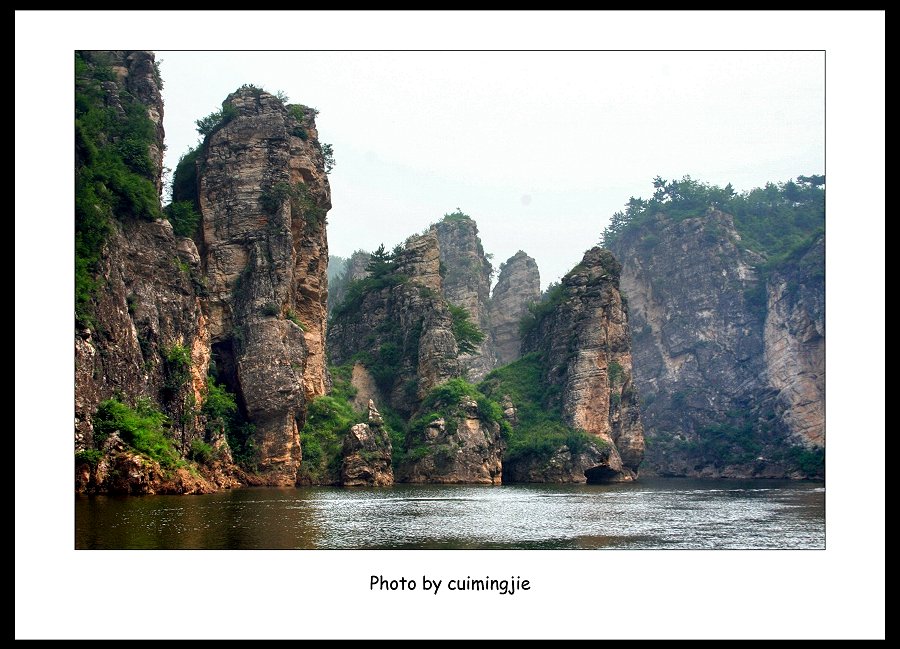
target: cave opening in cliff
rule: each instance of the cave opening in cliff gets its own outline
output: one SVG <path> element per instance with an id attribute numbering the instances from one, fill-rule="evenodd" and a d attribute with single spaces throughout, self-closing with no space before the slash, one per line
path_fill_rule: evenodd
<path id="1" fill-rule="evenodd" d="M 238 414 L 241 421 L 247 421 L 247 411 L 237 374 L 237 369 L 234 351 L 234 341 L 230 338 L 212 344 L 210 370 L 210 376 L 219 384 L 224 385 L 226 389 L 234 395 L 238 408 Z"/>
<path id="2" fill-rule="evenodd" d="M 607 467 L 600 466 L 588 469 L 584 472 L 588 484 L 606 484 L 614 481 L 619 476 L 619 472 L 616 471 Z"/>

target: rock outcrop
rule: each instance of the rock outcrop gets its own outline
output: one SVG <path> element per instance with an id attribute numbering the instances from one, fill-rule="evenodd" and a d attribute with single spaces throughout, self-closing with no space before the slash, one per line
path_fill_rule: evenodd
<path id="1" fill-rule="evenodd" d="M 370 400 L 368 404 L 368 412 L 367 423 L 360 423 L 353 426 L 344 439 L 342 450 L 341 481 L 342 486 L 391 486 L 394 482 L 392 463 L 392 446 L 390 438 L 384 427 L 383 418 L 376 408 L 374 402 Z"/>
<path id="2" fill-rule="evenodd" d="M 504 478 L 507 483 L 585 483 L 589 481 L 596 483 L 615 481 L 619 473 L 610 469 L 610 447 L 604 446 L 587 445 L 574 454 L 567 446 L 562 446 L 556 450 L 548 460 L 517 461 L 504 463 Z"/>
<path id="3" fill-rule="evenodd" d="M 364 356 L 380 390 L 391 406 L 405 414 L 413 413 L 424 396 L 434 387 L 460 374 L 457 346 L 452 329 L 452 319 L 442 292 L 438 244 L 436 236 L 432 232 L 409 239 L 393 260 L 392 267 L 380 276 L 372 278 L 372 283 L 354 304 L 345 304 L 342 311 L 335 315 L 329 335 L 329 347 L 332 364 L 341 365 L 360 355 Z"/>
<path id="4" fill-rule="evenodd" d="M 490 306 L 490 323 L 497 366 L 505 365 L 518 359 L 521 355 L 521 345 L 520 322 L 527 313 L 528 306 L 539 302 L 541 295 L 539 271 L 535 260 L 522 251 L 519 251 L 500 266 L 499 278 L 493 290 Z"/>
<path id="5" fill-rule="evenodd" d="M 463 397 L 451 417 L 437 419 L 427 424 L 422 432 L 411 441 L 408 458 L 401 468 L 402 482 L 417 483 L 468 484 L 500 484 L 502 479 L 502 465 L 501 458 L 504 447 L 498 422 L 485 422 L 479 414 L 477 401 L 469 397 Z"/>
<path id="6" fill-rule="evenodd" d="M 204 411 L 210 362 L 215 359 L 219 377 L 236 395 L 242 419 L 255 428 L 256 470 L 252 479 L 268 484 L 293 484 L 301 453 L 298 434 L 308 399 L 325 393 L 329 383 L 325 365 L 325 319 L 327 246 L 324 220 L 331 199 L 311 108 L 287 107 L 270 94 L 247 85 L 229 97 L 198 154 L 195 205 L 200 210 L 199 232 L 192 238 L 178 237 L 160 209 L 163 140 L 161 84 L 151 52 L 114 51 L 76 53 L 76 230 L 76 267 L 81 279 L 75 338 L 75 447 L 82 490 L 139 493 L 194 493 L 235 485 L 231 455 L 222 426 L 210 424 Z M 94 420 L 100 403 L 110 399 L 163 414 L 152 422 L 153 435 L 165 435 L 165 453 L 186 459 L 214 455 L 190 470 L 166 468 L 129 446 L 114 447 L 94 437 Z"/>
<path id="7" fill-rule="evenodd" d="M 177 238 L 168 221 L 139 219 L 126 214 L 111 214 L 106 225 L 109 232 L 94 274 L 96 285 L 104 287 L 92 296 L 90 322 L 75 323 L 75 451 L 94 448 L 92 417 L 100 402 L 120 394 L 132 401 L 142 396 L 151 400 L 172 418 L 185 421 L 174 434 L 174 443 L 185 450 L 203 431 L 184 409 L 187 402 L 202 403 L 209 357 L 208 328 L 197 290 L 201 275 L 200 258 L 191 239 Z M 98 83 L 104 105 L 111 108 L 114 119 L 126 121 L 129 113 L 146 113 L 153 135 L 147 147 L 151 166 L 142 172 L 157 188 L 161 184 L 163 140 L 163 106 L 152 52 L 117 51 L 80 53 L 90 69 L 108 64 L 116 80 Z M 176 348 L 190 350 L 190 373 L 187 380 L 175 385 L 172 380 L 168 358 Z M 106 146 L 117 147 L 112 124 L 105 136 Z M 76 174 L 86 173 L 86 159 L 77 154 Z M 135 102 L 123 107 L 126 97 Z"/>
<path id="8" fill-rule="evenodd" d="M 634 351 L 634 376 L 644 404 L 642 412 L 650 443 L 646 467 L 659 474 L 710 477 L 801 477 L 815 474 L 816 469 L 799 469 L 793 439 L 811 448 L 823 440 L 824 314 L 824 241 L 808 253 L 805 264 L 797 263 L 775 271 L 767 281 L 760 273 L 766 259 L 743 246 L 732 216 L 714 209 L 695 217 L 674 219 L 661 212 L 639 228 L 626 231 L 612 246 L 622 265 L 622 288 L 629 301 Z"/>
<path id="9" fill-rule="evenodd" d="M 212 344 L 220 366 L 230 373 L 225 382 L 237 390 L 253 426 L 257 468 L 275 484 L 294 484 L 301 457 L 298 423 L 304 421 L 306 401 L 327 392 L 325 345 L 327 244 L 324 219 L 330 206 L 330 191 L 312 112 L 289 111 L 278 98 L 252 87 L 243 87 L 227 99 L 222 107 L 229 118 L 207 137 L 198 161 L 198 193 L 202 223 L 201 246 L 207 295 L 205 302 Z"/>
<path id="10" fill-rule="evenodd" d="M 101 493 L 129 495 L 178 494 L 188 495 L 212 493 L 224 488 L 236 487 L 240 484 L 233 474 L 233 468 L 229 458 L 224 462 L 216 462 L 193 471 L 183 467 L 166 470 L 157 462 L 135 451 L 122 442 L 121 438 L 114 434 L 105 441 L 102 448 L 103 454 L 96 463 L 76 462 L 75 481 L 75 493 L 80 494 L 97 494 Z M 222 452 L 228 452 L 226 444 Z"/>
<path id="11" fill-rule="evenodd" d="M 546 384 L 559 389 L 562 417 L 568 425 L 597 439 L 598 450 L 603 450 L 607 456 L 605 463 L 585 469 L 599 481 L 627 481 L 635 478 L 644 453 L 643 428 L 634 384 L 627 310 L 619 290 L 620 265 L 609 251 L 594 247 L 586 253 L 581 263 L 566 275 L 538 314 L 523 342 L 523 352 L 539 352 L 544 367 Z"/>
<path id="12" fill-rule="evenodd" d="M 474 352 L 460 355 L 460 365 L 470 381 L 478 381 L 497 365 L 491 326 L 490 294 L 492 267 L 485 253 L 479 236 L 476 222 L 468 217 L 446 218 L 432 226 L 438 240 L 441 263 L 444 271 L 442 284 L 444 297 L 453 305 L 466 309 L 472 321 L 486 336 Z"/>

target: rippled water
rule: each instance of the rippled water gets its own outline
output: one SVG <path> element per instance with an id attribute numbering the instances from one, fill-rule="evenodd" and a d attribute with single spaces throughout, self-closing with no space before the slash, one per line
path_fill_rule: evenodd
<path id="1" fill-rule="evenodd" d="M 511 548 L 536 549 L 617 548 L 704 548 L 708 549 L 825 548 L 824 489 L 821 483 L 757 481 L 703 481 L 679 479 L 645 479 L 630 485 L 397 486 L 373 491 L 330 488 L 241 489 L 203 496 L 76 497 L 76 547 L 85 549 L 162 548 L 170 549 L 393 548 Z"/>

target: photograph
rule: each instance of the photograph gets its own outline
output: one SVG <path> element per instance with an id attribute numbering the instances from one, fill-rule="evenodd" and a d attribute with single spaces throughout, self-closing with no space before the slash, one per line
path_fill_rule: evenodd
<path id="1" fill-rule="evenodd" d="M 825 550 L 826 326 L 825 50 L 88 50 L 74 51 L 74 549 L 87 550 Z"/>

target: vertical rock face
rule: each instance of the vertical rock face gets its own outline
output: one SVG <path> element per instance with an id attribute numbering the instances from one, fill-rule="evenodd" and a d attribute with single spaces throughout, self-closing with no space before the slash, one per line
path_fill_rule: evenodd
<path id="1" fill-rule="evenodd" d="M 232 375 L 226 379 L 238 390 L 250 421 L 254 424 L 258 468 L 274 483 L 293 484 L 302 457 L 297 425 L 304 420 L 307 400 L 326 392 L 325 337 L 327 246 L 324 217 L 330 206 L 330 190 L 311 112 L 301 116 L 287 110 L 280 100 L 265 92 L 245 87 L 230 96 L 224 105 L 233 116 L 208 137 L 198 161 L 198 192 L 202 223 L 202 242 L 211 342 L 223 365 Z"/>
<path id="2" fill-rule="evenodd" d="M 453 418 L 439 418 L 428 424 L 402 469 L 402 481 L 414 483 L 469 484 L 501 484 L 502 470 L 501 456 L 504 448 L 500 433 L 500 424 L 484 422 L 479 416 L 477 401 L 469 397 L 462 397 Z"/>
<path id="3" fill-rule="evenodd" d="M 741 246 L 731 215 L 713 210 L 703 215 L 679 220 L 660 214 L 636 232 L 628 232 L 612 246 L 623 266 L 622 288 L 629 301 L 634 344 L 635 380 L 642 396 L 644 421 L 652 441 L 647 459 L 650 469 L 665 474 L 717 477 L 803 477 L 789 457 L 794 453 L 789 436 L 814 446 L 823 437 L 824 291 L 821 249 L 816 262 L 809 258 L 805 277 L 798 267 L 773 274 L 767 286 L 756 271 L 766 260 Z"/>
<path id="4" fill-rule="evenodd" d="M 764 329 L 766 374 L 769 386 L 777 391 L 775 412 L 784 424 L 793 441 L 811 448 L 823 447 L 825 422 L 824 401 L 825 353 L 824 236 L 820 236 L 807 250 L 774 273 L 767 285 L 767 312 Z"/>
<path id="5" fill-rule="evenodd" d="M 444 220 L 432 226 L 438 240 L 440 252 L 440 260 L 444 267 L 443 287 L 444 295 L 449 302 L 467 310 L 473 323 L 486 335 L 475 353 L 461 355 L 460 361 L 470 381 L 478 381 L 497 365 L 497 361 L 493 343 L 489 304 L 492 267 L 484 252 L 475 221 L 467 217 L 456 220 Z"/>
<path id="6" fill-rule="evenodd" d="M 396 256 L 391 274 L 373 279 L 373 283 L 358 299 L 335 317 L 329 335 L 329 349 L 332 362 L 338 365 L 348 362 L 356 355 L 364 355 L 371 364 L 370 368 L 381 392 L 393 407 L 408 415 L 415 410 L 419 401 L 434 387 L 460 374 L 457 345 L 452 330 L 452 321 L 446 302 L 442 296 L 438 242 L 434 233 L 409 238 L 404 247 Z"/>
<path id="7" fill-rule="evenodd" d="M 207 326 L 196 290 L 201 270 L 199 256 L 193 241 L 175 237 L 169 222 L 141 220 L 114 213 L 109 225 L 110 232 L 97 267 L 96 280 L 103 289 L 97 291 L 92 304 L 94 325 L 77 328 L 75 334 L 75 448 L 79 450 L 93 447 L 93 416 L 100 402 L 120 393 L 131 399 L 145 397 L 156 403 L 173 418 L 182 416 L 181 408 L 188 397 L 200 400 L 209 360 Z M 109 64 L 116 80 L 102 82 L 103 100 L 122 121 L 126 119 L 121 93 L 126 92 L 135 97 L 155 128 L 155 136 L 149 146 L 151 167 L 145 174 L 159 187 L 162 168 L 163 134 L 162 122 L 163 108 L 153 56 L 150 52 L 118 51 L 81 53 L 89 65 Z M 191 359 L 191 380 L 176 390 L 165 391 L 167 354 L 175 347 L 189 348 Z M 188 446 L 197 434 L 195 427 L 183 424 L 174 434 L 177 445 Z"/>
<path id="8" fill-rule="evenodd" d="M 342 486 L 391 486 L 394 482 L 392 463 L 392 446 L 390 438 L 384 427 L 383 418 L 376 408 L 374 402 L 370 400 L 368 404 L 368 422 L 353 425 L 344 440 L 342 450 L 341 482 Z"/>
<path id="9" fill-rule="evenodd" d="M 510 363 L 518 359 L 521 353 L 520 321 L 527 312 L 528 305 L 540 302 L 540 274 L 535 260 L 521 250 L 501 265 L 498 281 L 493 291 L 490 308 L 490 319 L 497 363 L 498 366 Z"/>
<path id="10" fill-rule="evenodd" d="M 565 276 L 542 316 L 532 326 L 523 343 L 523 351 L 541 353 L 548 384 L 559 388 L 562 414 L 567 424 L 601 440 L 601 446 L 609 451 L 607 464 L 588 470 L 603 473 L 602 480 L 630 480 L 635 478 L 644 453 L 643 429 L 634 385 L 627 311 L 619 291 L 620 266 L 609 251 L 594 247 L 586 253 L 581 263 Z"/>

